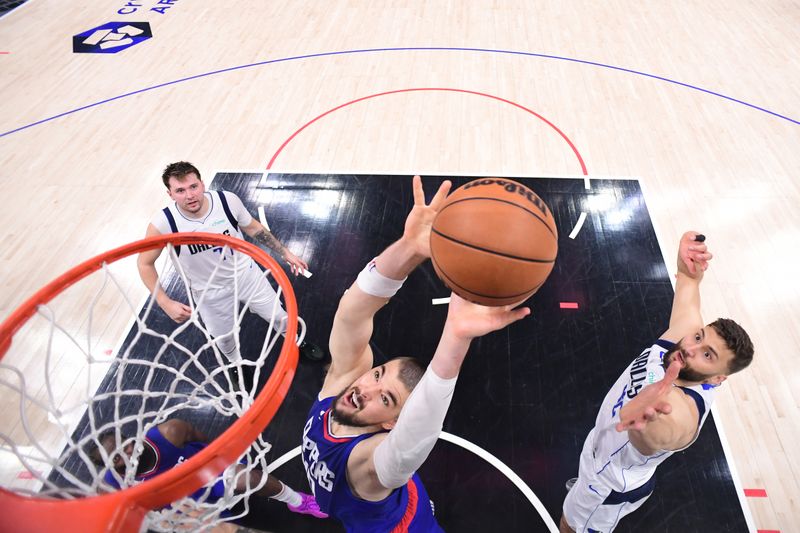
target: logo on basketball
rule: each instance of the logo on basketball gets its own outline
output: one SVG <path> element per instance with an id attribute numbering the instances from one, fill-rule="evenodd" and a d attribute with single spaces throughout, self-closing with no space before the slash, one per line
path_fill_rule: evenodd
<path id="1" fill-rule="evenodd" d="M 142 42 L 152 37 L 150 25 L 146 22 L 110 22 L 73 36 L 73 53 L 92 53 L 107 54 L 119 52 Z"/>

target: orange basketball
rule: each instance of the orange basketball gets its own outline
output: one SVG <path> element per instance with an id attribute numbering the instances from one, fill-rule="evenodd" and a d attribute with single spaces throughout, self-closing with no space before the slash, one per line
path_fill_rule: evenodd
<path id="1" fill-rule="evenodd" d="M 538 290 L 553 269 L 558 249 L 556 225 L 550 209 L 533 190 L 515 181 L 499 178 L 485 178 L 469 182 L 451 193 L 434 220 L 430 240 L 432 262 L 438 276 L 453 292 L 470 301 L 489 306 L 500 306 L 522 301 Z"/>

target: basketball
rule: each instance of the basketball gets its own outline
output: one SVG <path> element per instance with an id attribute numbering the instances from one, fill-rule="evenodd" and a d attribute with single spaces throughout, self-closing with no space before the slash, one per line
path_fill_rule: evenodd
<path id="1" fill-rule="evenodd" d="M 558 248 L 556 224 L 550 210 L 543 200 L 529 188 L 512 180 L 497 178 L 486 178 L 472 181 L 462 186 L 449 195 L 434 220 L 430 237 L 431 257 L 435 271 L 446 286 L 463 298 L 482 305 L 495 306 L 507 305 L 525 300 L 538 290 L 547 278 L 553 268 Z"/>

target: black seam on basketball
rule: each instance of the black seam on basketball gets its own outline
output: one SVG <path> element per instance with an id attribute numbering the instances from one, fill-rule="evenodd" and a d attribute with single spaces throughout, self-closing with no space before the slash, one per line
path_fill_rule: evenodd
<path id="1" fill-rule="evenodd" d="M 475 245 L 467 243 L 444 234 L 435 229 L 432 228 L 432 232 L 447 240 L 464 246 L 470 248 L 502 257 L 528 262 L 537 263 L 554 263 L 555 259 L 546 260 L 544 259 L 534 259 L 521 257 L 485 248 Z"/>
<path id="2" fill-rule="evenodd" d="M 542 222 L 551 234 L 556 238 L 558 237 L 550 227 L 546 220 L 542 219 L 538 214 L 525 207 L 510 201 L 491 197 L 475 197 L 465 198 L 453 201 L 440 210 L 439 214 L 449 207 L 458 203 L 474 200 L 486 200 L 495 201 L 508 204 L 526 211 Z"/>
<path id="3" fill-rule="evenodd" d="M 504 296 L 496 296 L 483 294 L 475 292 L 457 283 L 442 269 L 440 264 L 432 257 L 431 258 L 432 262 L 438 266 L 438 271 L 449 281 L 442 280 L 446 285 L 451 284 L 467 293 L 489 299 L 493 299 L 497 300 L 520 297 L 537 290 L 543 285 L 544 281 L 543 281 L 536 286 L 521 293 Z"/>

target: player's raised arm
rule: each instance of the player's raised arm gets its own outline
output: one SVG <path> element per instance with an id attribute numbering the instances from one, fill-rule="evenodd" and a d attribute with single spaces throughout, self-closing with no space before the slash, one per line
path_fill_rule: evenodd
<path id="1" fill-rule="evenodd" d="M 341 299 L 333 323 L 329 345 L 332 361 L 323 391 L 333 393 L 339 392 L 337 383 L 344 377 L 362 373 L 372 366 L 372 354 L 369 344 L 373 329 L 373 316 L 401 287 L 404 280 L 417 266 L 430 257 L 430 232 L 433 221 L 451 186 L 451 181 L 444 181 L 430 203 L 426 204 L 420 176 L 415 176 L 413 180 L 414 205 L 406 220 L 403 236 L 385 250 L 362 270 L 357 279 Z"/>
<path id="2" fill-rule="evenodd" d="M 676 359 L 668 368 L 665 376 L 661 381 L 643 389 L 638 395 L 620 410 L 620 421 L 616 427 L 617 431 L 627 431 L 631 444 L 643 455 L 648 456 L 665 450 L 670 451 L 682 448 L 691 443 L 699 427 L 698 422 L 699 413 L 693 400 L 673 385 L 680 371 L 680 363 Z"/>
<path id="3" fill-rule="evenodd" d="M 699 286 L 712 255 L 707 249 L 704 236 L 694 231 L 687 231 L 681 238 L 679 245 L 677 264 L 678 270 L 675 291 L 668 330 L 661 337 L 674 343 L 693 330 L 701 328 L 703 324 L 700 308 L 700 297 Z"/>
<path id="4" fill-rule="evenodd" d="M 373 438 L 359 444 L 351 455 L 348 465 L 348 479 L 357 481 L 353 485 L 357 493 L 366 499 L 379 499 L 385 497 L 390 491 L 406 484 L 416 470 L 424 463 L 438 439 L 455 387 L 457 376 L 473 339 L 502 328 L 530 314 L 530 309 L 526 307 L 515 309 L 511 306 L 497 307 L 485 307 L 468 302 L 452 293 L 447 319 L 434 356 L 426 372 L 404 405 L 396 424 L 385 439 Z"/>
<path id="5" fill-rule="evenodd" d="M 156 302 L 173 321 L 180 323 L 186 321 L 191 315 L 191 308 L 187 305 L 169 298 L 161 285 L 159 281 L 155 264 L 163 249 L 157 248 L 158 249 L 148 250 L 140 253 L 137 259 L 137 265 L 140 277 L 142 281 L 149 291 L 154 295 Z M 145 236 L 150 237 L 156 236 L 161 234 L 153 224 L 149 224 Z"/>

